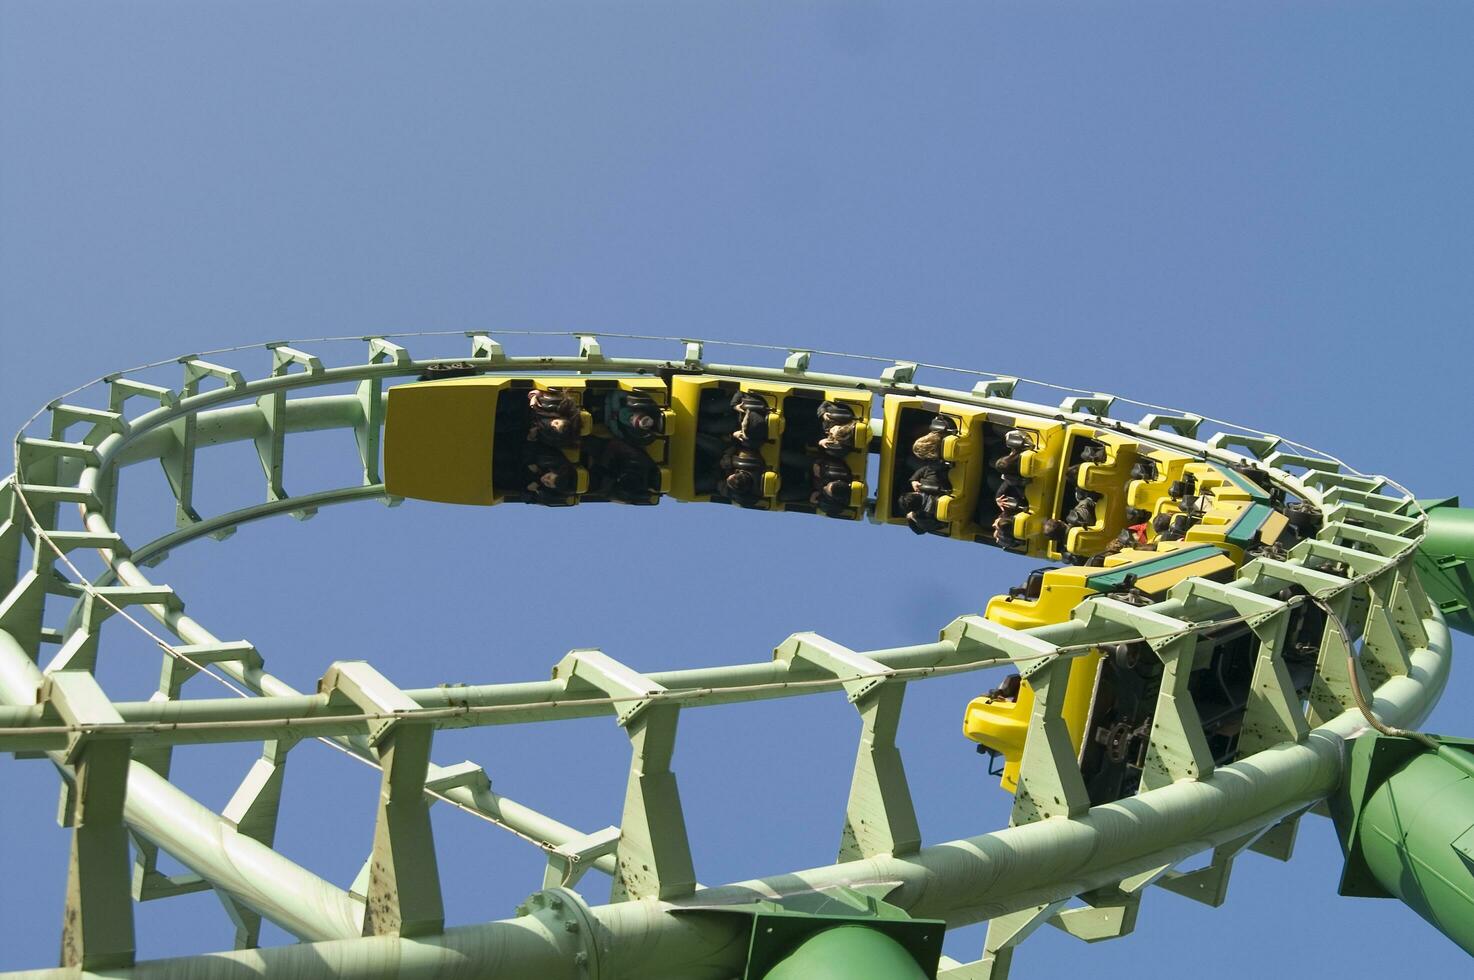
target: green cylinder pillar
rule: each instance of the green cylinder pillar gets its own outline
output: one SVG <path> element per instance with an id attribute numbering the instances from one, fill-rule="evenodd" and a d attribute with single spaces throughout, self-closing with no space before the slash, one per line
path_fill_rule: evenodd
<path id="1" fill-rule="evenodd" d="M 902 944 L 880 931 L 865 925 L 842 925 L 813 934 L 764 974 L 763 980 L 929 980 L 929 976 Z"/>
<path id="2" fill-rule="evenodd" d="M 1332 808 L 1348 859 L 1340 890 L 1342 894 L 1397 897 L 1469 953 L 1474 956 L 1474 758 L 1468 741 L 1440 739 L 1436 750 L 1416 740 L 1367 733 L 1353 742 L 1348 787 Z"/>
<path id="3" fill-rule="evenodd" d="M 1438 500 L 1426 500 L 1418 502 L 1428 515 L 1428 528 L 1415 560 L 1419 578 L 1429 596 L 1439 607 L 1449 626 L 1470 633 L 1474 633 L 1474 508 L 1459 507 L 1457 497 Z"/>

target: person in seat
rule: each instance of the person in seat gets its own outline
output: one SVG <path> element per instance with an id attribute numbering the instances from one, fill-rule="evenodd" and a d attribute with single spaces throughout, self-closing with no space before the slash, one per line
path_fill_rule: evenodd
<path id="1" fill-rule="evenodd" d="M 934 495 L 912 491 L 901 493 L 897 499 L 898 510 L 904 514 L 909 528 L 918 535 L 947 530 L 948 525 L 936 516 L 938 498 Z"/>
<path id="2" fill-rule="evenodd" d="M 577 445 L 579 438 L 579 403 L 570 393 L 560 388 L 547 389 L 532 389 L 527 393 L 532 423 L 527 437 L 529 441 L 557 448 Z"/>
<path id="3" fill-rule="evenodd" d="M 473 376 L 481 374 L 485 370 L 463 360 L 456 362 L 441 362 L 429 364 L 418 376 L 418 380 L 423 381 Z"/>
<path id="4" fill-rule="evenodd" d="M 1100 567 L 1104 566 L 1106 558 L 1136 545 L 1136 539 L 1134 533 L 1128 528 L 1121 531 L 1103 551 L 1089 558 L 1084 564 L 1091 567 Z"/>
<path id="5" fill-rule="evenodd" d="M 1067 513 L 1065 517 L 1065 524 L 1071 527 L 1092 527 L 1096 522 L 1096 505 L 1099 495 L 1090 491 L 1077 487 L 1075 491 L 1075 504 Z"/>
<path id="6" fill-rule="evenodd" d="M 1005 677 L 998 687 L 987 692 L 986 696 L 989 700 L 1007 702 L 1017 702 L 1021 689 L 1022 679 L 1020 673 L 1011 673 Z"/>
<path id="7" fill-rule="evenodd" d="M 995 519 L 992 526 L 992 540 L 997 546 L 1006 550 L 1018 550 L 1026 546 L 1026 542 L 1016 537 L 1013 528 L 1014 523 L 1013 514 L 1009 513 L 1000 513 Z"/>
<path id="8" fill-rule="evenodd" d="M 1042 534 L 1046 542 L 1050 543 L 1062 554 L 1066 552 L 1069 526 L 1062 521 L 1055 519 L 1048 519 L 1043 522 L 1042 529 Z"/>
<path id="9" fill-rule="evenodd" d="M 616 438 L 638 446 L 649 446 L 663 431 L 663 415 L 658 405 L 649 395 L 639 392 L 629 392 L 619 389 L 609 392 L 605 402 L 604 413 L 605 425 Z"/>
<path id="10" fill-rule="evenodd" d="M 1019 429 L 1011 429 L 1005 434 L 1004 441 L 1008 452 L 992 461 L 992 467 L 1006 478 L 1010 477 L 1021 479 L 1021 460 L 1023 453 L 1031 450 L 1033 446 L 1028 434 Z"/>
<path id="11" fill-rule="evenodd" d="M 912 442 L 911 453 L 916 460 L 924 464 L 934 462 L 944 466 L 950 465 L 942 462 L 943 447 L 946 437 L 956 434 L 957 430 L 955 423 L 946 416 L 938 415 L 931 419 L 927 431 Z"/>
<path id="12" fill-rule="evenodd" d="M 825 400 L 816 411 L 825 435 L 817 443 L 820 449 L 836 455 L 843 455 L 856 450 L 859 424 L 853 412 L 847 405 Z"/>
<path id="13" fill-rule="evenodd" d="M 948 475 L 949 466 L 944 463 L 926 463 L 914 470 L 907 481 L 911 491 L 936 496 L 950 493 L 952 489 Z"/>
<path id="14" fill-rule="evenodd" d="M 1080 459 L 1081 463 L 1102 463 L 1106 461 L 1106 451 L 1104 445 L 1093 440 L 1086 442 L 1081 452 Z"/>
<path id="15" fill-rule="evenodd" d="M 756 449 L 769 440 L 768 421 L 770 413 L 769 406 L 762 397 L 748 392 L 737 392 L 729 403 L 738 416 L 738 428 L 730 435 L 738 445 L 748 449 Z"/>
<path id="16" fill-rule="evenodd" d="M 643 450 L 616 439 L 599 440 L 598 456 L 602 478 L 600 482 L 602 492 L 613 499 L 628 503 L 649 503 L 651 497 L 659 493 L 660 476 L 658 467 Z"/>
<path id="17" fill-rule="evenodd" d="M 840 458 L 822 458 L 814 461 L 810 471 L 812 491 L 808 501 L 824 514 L 831 516 L 840 516 L 850 509 L 849 501 L 853 477 L 850 468 Z"/>
<path id="18" fill-rule="evenodd" d="M 1151 529 L 1151 514 L 1142 508 L 1128 507 L 1126 511 L 1126 518 L 1127 528 L 1133 536 L 1135 545 L 1146 545 L 1148 541 L 1148 533 Z"/>
<path id="19" fill-rule="evenodd" d="M 763 477 L 767 470 L 766 464 L 760 455 L 748 449 L 734 446 L 724 453 L 719 462 L 720 477 L 717 491 L 739 506 L 753 507 L 763 499 Z"/>
<path id="20" fill-rule="evenodd" d="M 1156 533 L 1158 541 L 1174 541 L 1183 540 L 1187 532 L 1192 526 L 1194 522 L 1190 516 L 1185 514 L 1170 514 L 1164 513 L 1158 515 L 1153 519 L 1152 526 Z"/>
<path id="21" fill-rule="evenodd" d="M 527 501 L 552 506 L 562 506 L 570 503 L 569 498 L 576 493 L 577 481 L 577 472 L 573 464 L 565 457 L 556 451 L 539 448 L 530 455 L 526 463 L 527 481 L 525 488 Z"/>
<path id="22" fill-rule="evenodd" d="M 1024 481 L 1019 478 L 1005 475 L 995 495 L 995 501 L 1001 513 L 1007 515 L 1011 521 L 1013 515 L 1028 509 L 1028 504 Z"/>

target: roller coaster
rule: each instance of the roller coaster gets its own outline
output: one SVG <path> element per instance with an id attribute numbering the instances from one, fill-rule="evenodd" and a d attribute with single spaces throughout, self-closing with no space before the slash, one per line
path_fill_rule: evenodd
<path id="1" fill-rule="evenodd" d="M 1452 500 L 1418 501 L 1399 484 L 1278 436 L 1106 394 L 1068 390 L 1055 405 L 1023 398 L 1056 386 L 981 372 L 815 351 L 729 345 L 769 366 L 714 361 L 715 342 L 618 335 L 535 335 L 559 353 L 512 357 L 491 334 L 469 333 L 453 355 L 416 358 L 407 344 L 446 344 L 446 334 L 319 339 L 191 355 L 105 377 L 54 400 L 15 439 L 13 474 L 0 485 L 0 750 L 57 767 L 71 842 L 59 969 L 6 975 L 149 977 L 538 977 L 542 980 L 878 978 L 1005 980 L 1019 945 L 1045 924 L 1092 943 L 1130 934 L 1145 894 L 1157 887 L 1215 907 L 1223 902 L 1234 861 L 1251 851 L 1288 861 L 1299 821 L 1312 809 L 1333 816 L 1346 854 L 1343 894 L 1397 896 L 1474 954 L 1474 764 L 1467 742 L 1416 733 L 1442 692 L 1451 662 L 1449 626 L 1474 632 L 1474 514 Z M 1047 562 L 1019 585 L 908 647 L 855 651 L 817 633 L 793 633 L 761 662 L 643 674 L 594 649 L 568 652 L 545 681 L 401 689 L 365 661 L 328 663 L 315 692 L 288 686 L 249 639 L 224 639 L 186 613 L 182 596 L 146 573 L 182 546 L 253 521 L 354 501 L 415 499 L 465 505 L 655 505 L 669 499 L 900 528 Z M 841 693 L 857 709 L 860 736 L 835 864 L 722 885 L 698 885 L 672 761 L 680 713 L 712 705 Z M 630 741 L 630 769 L 620 825 L 588 834 L 494 792 L 484 767 L 431 761 L 438 730 L 612 716 Z M 954 842 L 924 844 L 896 737 L 908 684 L 991 669 L 1002 679 L 957 714 L 1013 801 L 1009 827 Z M 322 739 L 382 772 L 372 851 L 355 882 L 335 885 L 273 849 L 287 754 L 301 739 Z M 545 878 L 511 919 L 447 928 L 429 813 L 435 800 L 481 815 L 544 853 Z M 133 903 L 213 890 L 236 926 L 236 949 L 166 960 L 136 960 Z M 264 750 L 220 813 L 201 805 L 169 781 L 174 746 L 260 742 Z M 232 441 L 252 444 L 264 474 L 264 502 L 202 515 L 194 490 L 198 451 Z M 104 623 L 118 618 L 162 651 L 158 693 L 146 701 L 114 701 L 95 678 Z M 355 440 L 358 463 L 337 488 L 293 497 L 283 480 L 293 434 L 327 431 Z M 130 466 L 157 461 L 168 481 L 176 529 L 135 545 L 117 524 L 119 484 Z M 987 920 L 982 955 L 967 963 L 941 955 L 946 930 Z M 580 888 L 590 870 L 612 878 L 610 902 L 592 904 Z M 262 922 L 277 924 L 301 942 L 261 949 Z M 229 697 L 182 696 L 207 676 L 229 689 Z M 324 359 L 351 343 L 361 352 L 351 364 Z M 83 573 L 85 552 L 100 556 L 102 573 Z M 161 854 L 188 870 L 167 874 Z"/>

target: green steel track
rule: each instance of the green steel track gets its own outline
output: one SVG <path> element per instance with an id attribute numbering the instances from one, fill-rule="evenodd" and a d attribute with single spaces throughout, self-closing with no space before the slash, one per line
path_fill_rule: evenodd
<path id="1" fill-rule="evenodd" d="M 0 488 L 0 751 L 51 758 L 65 783 L 72 836 L 61 969 L 5 976 L 76 976 L 81 969 L 122 977 L 538 977 L 542 980 L 725 979 L 747 975 L 756 915 L 798 914 L 820 903 L 955 926 L 989 920 L 987 946 L 971 964 L 942 959 L 939 978 L 1003 980 L 1018 944 L 1046 923 L 1092 943 L 1130 933 L 1146 891 L 1163 887 L 1214 906 L 1222 902 L 1233 861 L 1246 849 L 1288 859 L 1298 819 L 1342 786 L 1349 740 L 1368 726 L 1354 704 L 1348 653 L 1359 662 L 1376 716 L 1391 726 L 1417 727 L 1442 693 L 1450 665 L 1449 630 L 1413 570 L 1429 519 L 1398 485 L 1276 437 L 1154 407 L 1137 423 L 1107 414 L 1126 401 L 1077 391 L 1055 406 L 1021 400 L 1017 378 L 853 358 L 868 374 L 824 373 L 811 364 L 843 356 L 788 350 L 770 367 L 709 362 L 704 344 L 663 338 L 563 337 L 568 352 L 516 358 L 479 333 L 462 355 L 417 359 L 391 338 L 366 338 L 367 359 L 333 367 L 315 350 L 343 350 L 342 342 L 274 343 L 210 356 L 264 366 L 262 378 L 198 357 L 180 358 L 178 387 L 149 383 L 159 366 L 102 379 L 53 403 L 15 441 L 14 473 Z M 570 653 L 549 681 L 402 690 L 360 661 L 329 665 L 318 692 L 300 692 L 273 675 L 250 640 L 222 638 L 186 613 L 182 597 L 144 572 L 182 544 L 264 518 L 385 496 L 379 466 L 385 386 L 452 359 L 500 373 L 684 371 L 929 396 L 1038 418 L 1086 422 L 1222 464 L 1254 460 L 1283 488 L 1322 509 L 1324 530 L 1283 560 L 1253 559 L 1230 586 L 1193 582 L 1147 610 L 1109 601 L 1088 603 L 1067 623 L 1018 632 L 966 615 L 911 647 L 853 652 L 815 634 L 795 634 L 759 663 L 640 674 L 597 653 Z M 697 886 L 670 761 L 678 713 L 712 704 L 847 692 L 862 723 L 839 863 L 713 887 Z M 1169 666 L 1191 655 L 1198 633 L 1230 621 L 1249 622 L 1258 638 L 1268 703 L 1280 706 L 1257 754 L 1215 769 L 1193 737 L 1189 703 L 1161 706 L 1149 749 L 1169 778 L 1120 802 L 1090 808 L 1051 686 L 1061 687 L 1072 658 L 1101 644 L 1144 638 Z M 1015 664 L 1037 691 L 1012 827 L 923 847 L 895 738 L 904 686 L 936 675 Z M 495 793 L 480 766 L 430 763 L 436 730 L 614 715 L 631 741 L 631 775 L 620 827 L 588 834 Z M 271 849 L 286 754 L 300 738 L 322 738 L 384 771 L 374 851 L 358 880 L 343 888 Z M 426 800 L 445 800 L 519 835 L 547 854 L 546 879 L 513 919 L 445 929 Z M 175 960 L 135 962 L 131 904 L 212 888 L 221 896 L 237 927 L 237 949 Z M 1287 604 L 1274 596 L 1294 584 L 1327 603 L 1359 639 L 1352 650 L 1326 629 L 1308 711 L 1285 690 L 1282 651 Z M 160 698 L 113 703 L 93 679 L 102 622 L 121 615 L 155 638 L 164 656 Z M 173 745 L 261 741 L 266 749 L 223 814 L 205 808 L 166 778 Z M 265 473 L 266 501 L 228 514 L 201 515 L 192 488 L 197 451 L 210 445 L 252 441 Z M 355 437 L 362 464 L 337 489 L 291 498 L 282 487 L 292 434 L 326 429 Z M 118 483 L 132 464 L 158 460 L 169 478 L 179 529 L 135 546 L 113 522 Z M 575 889 L 589 869 L 616 876 L 621 901 L 591 906 Z M 233 689 L 226 697 L 180 699 L 181 685 L 204 672 Z M 669 357 L 637 358 L 605 354 L 602 344 L 665 343 Z M 100 551 L 110 572 L 88 582 L 68 557 L 81 549 Z M 262 919 L 303 940 L 299 945 L 256 949 Z M 1345 577 L 1305 567 L 1313 556 L 1344 563 Z M 162 851 L 190 870 L 170 877 L 156 867 Z M 354 382 L 354 394 L 314 395 L 313 388 Z M 1207 851 L 1207 865 L 1180 873 L 1176 867 Z M 770 975 L 799 976 L 791 963 Z"/>

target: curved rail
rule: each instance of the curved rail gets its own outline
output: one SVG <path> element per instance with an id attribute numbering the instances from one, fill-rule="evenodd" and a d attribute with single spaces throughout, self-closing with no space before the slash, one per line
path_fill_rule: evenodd
<path id="1" fill-rule="evenodd" d="M 1440 695 L 1448 670 L 1448 633 L 1412 569 L 1427 520 L 1413 498 L 1390 481 L 1346 470 L 1339 461 L 1261 433 L 1226 428 L 1199 440 L 1200 417 L 1155 412 L 1134 423 L 1108 417 L 1113 398 L 1092 393 L 1053 407 L 1016 399 L 1017 380 L 992 375 L 968 391 L 918 384 L 915 364 L 896 362 L 874 377 L 811 370 L 813 352 L 789 351 L 777 367 L 710 363 L 701 344 L 685 341 L 681 357 L 610 357 L 591 334 L 569 355 L 510 357 L 489 336 L 473 334 L 471 356 L 416 359 L 390 338 L 368 338 L 368 362 L 331 368 L 296 344 L 270 344 L 271 375 L 249 381 L 240 370 L 187 356 L 178 390 L 119 374 L 106 379 L 106 408 L 53 402 L 48 436 L 17 438 L 15 475 L 0 488 L 0 750 L 48 754 L 72 787 L 75 830 L 63 965 L 120 969 L 134 960 L 128 903 L 212 887 L 229 899 L 241 946 L 254 947 L 264 917 L 310 944 L 136 965 L 131 976 L 230 975 L 280 970 L 335 976 L 478 975 L 499 965 L 550 977 L 727 977 L 743 966 L 743 909 L 757 901 L 792 903 L 818 893 L 863 893 L 949 926 L 992 920 L 982 961 L 946 966 L 955 977 L 1004 976 L 1015 945 L 1045 920 L 1091 940 L 1128 932 L 1143 890 L 1152 883 L 1204 899 L 1220 894 L 1235 855 L 1250 847 L 1285 856 L 1295 819 L 1340 783 L 1346 739 L 1364 727 L 1344 660 L 1353 651 L 1376 686 L 1373 711 L 1391 725 L 1416 726 Z M 365 665 L 333 664 L 317 693 L 300 693 L 272 674 L 249 642 L 223 640 L 186 614 L 178 596 L 143 572 L 182 544 L 262 518 L 385 496 L 378 471 L 385 382 L 455 359 L 498 374 L 684 371 L 934 397 L 1039 419 L 1081 422 L 1204 459 L 1258 463 L 1280 486 L 1323 511 L 1325 528 L 1284 561 L 1253 560 L 1225 590 L 1168 599 L 1141 616 L 1104 603 L 1066 623 L 1024 631 L 984 629 L 962 616 L 933 641 L 891 650 L 850 652 L 810 633 L 791 636 L 771 662 L 640 675 L 606 659 L 566 658 L 553 681 L 400 691 Z M 1191 747 L 1168 725 L 1151 738 L 1172 779 L 1128 799 L 1091 808 L 1083 798 L 1050 680 L 1060 683 L 1071 657 L 1110 642 L 1144 639 L 1166 659 L 1190 648 L 1198 633 L 1236 621 L 1267 629 L 1293 604 L 1273 597 L 1295 584 L 1347 617 L 1361 644 L 1349 652 L 1326 630 L 1309 724 L 1286 715 L 1272 747 L 1217 769 L 1190 764 Z M 669 761 L 678 711 L 703 705 L 856 689 L 865 727 L 848 809 L 851 829 L 836 865 L 715 888 L 696 888 Z M 877 711 L 892 737 L 905 682 L 1014 663 L 1038 690 L 1013 828 L 922 848 L 898 753 L 873 752 Z M 632 740 L 631 790 L 619 830 L 587 835 L 493 792 L 479 766 L 435 767 L 428 758 L 436 729 L 597 715 L 615 715 Z M 384 771 L 384 806 L 373 855 L 351 890 L 335 887 L 270 848 L 286 749 L 300 737 L 316 737 Z M 415 817 L 428 793 L 541 846 L 550 861 L 544 889 L 514 921 L 444 930 L 428 823 Z M 200 806 L 162 778 L 173 744 L 244 740 L 273 744 L 222 816 Z M 113 704 L 91 678 L 102 621 L 120 615 L 153 636 L 167 660 L 161 700 Z M 265 472 L 265 502 L 211 518 L 196 512 L 192 469 L 200 447 L 252 440 Z M 165 465 L 181 527 L 133 550 L 113 525 L 117 483 L 125 467 L 150 459 Z M 353 431 L 363 466 L 344 487 L 295 498 L 285 494 L 282 477 L 291 433 L 327 429 Z M 626 900 L 591 909 L 568 890 L 590 866 L 614 875 Z M 198 672 L 215 677 L 234 697 L 180 700 L 180 687 Z M 88 582 L 68 554 L 84 547 L 101 553 L 108 571 Z M 47 602 L 73 600 L 65 629 L 45 628 Z M 289 392 L 352 381 L 353 395 L 288 397 Z M 161 849 L 192 871 L 167 877 L 155 865 Z M 1174 865 L 1212 848 L 1207 868 L 1179 874 Z M 61 506 L 79 507 L 81 529 L 62 529 Z M 1338 561 L 1342 576 L 1307 568 L 1310 558 Z M 1261 656 L 1282 669 L 1282 635 Z M 130 873 L 126 831 L 140 840 Z M 129 416 L 141 398 L 158 407 Z"/>

